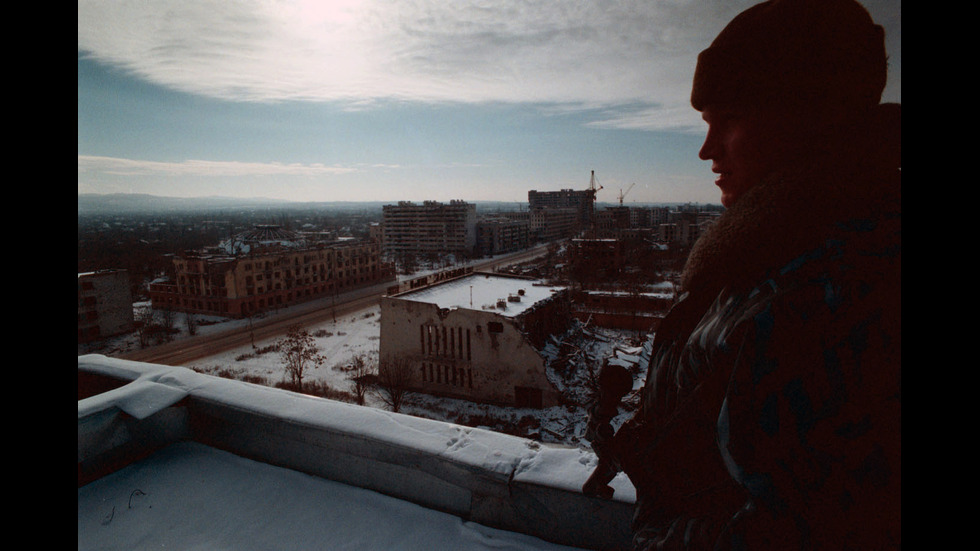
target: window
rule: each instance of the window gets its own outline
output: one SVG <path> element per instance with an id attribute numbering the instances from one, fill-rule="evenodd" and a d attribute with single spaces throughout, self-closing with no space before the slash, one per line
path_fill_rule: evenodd
<path id="1" fill-rule="evenodd" d="M 456 348 L 455 341 L 455 332 L 451 327 L 448 331 L 449 341 L 449 354 L 451 357 L 455 357 Z"/>

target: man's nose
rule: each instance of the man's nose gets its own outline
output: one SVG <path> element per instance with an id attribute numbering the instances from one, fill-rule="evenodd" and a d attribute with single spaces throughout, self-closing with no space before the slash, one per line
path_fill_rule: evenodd
<path id="1" fill-rule="evenodd" d="M 710 126 L 709 126 L 703 143 L 698 154 L 699 158 L 703 160 L 710 160 L 716 158 L 717 148 L 717 142 L 715 135 Z"/>
<path id="2" fill-rule="evenodd" d="M 703 160 L 709 160 L 714 158 L 715 150 L 715 145 L 713 141 L 711 133 L 710 132 L 707 134 L 698 154 L 699 158 Z"/>

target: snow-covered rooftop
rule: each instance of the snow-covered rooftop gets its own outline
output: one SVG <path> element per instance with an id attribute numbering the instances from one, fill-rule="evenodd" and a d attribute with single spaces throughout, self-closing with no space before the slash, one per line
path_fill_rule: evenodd
<path id="1" fill-rule="evenodd" d="M 145 440 L 153 432 L 171 433 L 174 442 L 148 458 L 78 487 L 78 549 L 182 548 L 187 549 L 500 549 L 569 549 L 543 540 L 548 533 L 579 545 L 590 537 L 616 548 L 627 531 L 635 490 L 622 473 L 611 484 L 617 491 L 612 501 L 583 496 L 579 490 L 598 460 L 592 451 L 578 447 L 549 446 L 518 437 L 292 393 L 278 389 L 199 374 L 187 369 L 87 355 L 78 357 L 79 372 L 114 378 L 126 384 L 78 401 L 79 477 L 108 452 Z M 195 409 L 196 428 L 180 427 L 185 409 Z M 512 525 L 515 529 L 489 528 L 495 524 Z"/>
<path id="2" fill-rule="evenodd" d="M 138 463 L 78 489 L 78 550 L 130 549 L 222 549 L 242 551 L 346 549 L 420 551 L 444 550 L 463 551 L 555 551 L 575 549 L 524 534 L 495 529 L 375 492 L 256 461 L 193 442 L 183 442 L 171 446 Z"/>
<path id="3" fill-rule="evenodd" d="M 539 302 L 548 299 L 563 287 L 547 285 L 543 281 L 489 273 L 479 272 L 421 289 L 400 294 L 397 298 L 435 304 L 441 308 L 458 308 L 482 310 L 492 310 L 503 316 L 514 317 L 524 312 Z"/>

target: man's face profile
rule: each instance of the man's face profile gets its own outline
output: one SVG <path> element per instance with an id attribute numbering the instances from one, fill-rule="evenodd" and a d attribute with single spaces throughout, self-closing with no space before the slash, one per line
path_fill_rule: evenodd
<path id="1" fill-rule="evenodd" d="M 714 106 L 706 106 L 702 112 L 702 117 L 708 124 L 708 132 L 699 153 L 700 159 L 712 161 L 712 172 L 718 174 L 715 184 L 720 187 L 722 204 L 729 209 L 748 190 L 774 171 L 792 162 L 790 153 L 799 139 L 794 133 L 788 119 L 766 109 L 757 109 Z"/>

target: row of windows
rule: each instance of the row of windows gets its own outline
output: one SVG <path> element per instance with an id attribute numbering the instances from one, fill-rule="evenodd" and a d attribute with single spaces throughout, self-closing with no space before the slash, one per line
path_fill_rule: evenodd
<path id="1" fill-rule="evenodd" d="M 469 328 L 438 326 L 422 324 L 420 328 L 420 345 L 422 354 L 426 355 L 465 359 L 470 362 L 472 358 L 471 349 L 471 334 Z"/>
<path id="2" fill-rule="evenodd" d="M 379 276 L 376 269 L 369 271 L 363 267 L 356 270 L 342 271 L 336 274 L 330 274 L 285 281 L 285 289 L 290 290 L 297 289 L 300 294 L 303 287 L 310 287 L 314 293 L 332 290 L 335 284 L 340 287 L 368 282 Z M 186 295 L 197 296 L 210 296 L 223 297 L 229 295 L 231 291 L 223 286 L 211 286 L 195 280 L 189 280 L 184 276 L 179 276 L 179 292 Z M 256 286 L 255 282 L 262 279 L 261 275 L 253 279 L 252 275 L 245 277 L 245 291 L 247 295 L 257 295 L 284 289 L 284 282 L 270 278 L 270 282 L 263 286 Z"/>
<path id="3" fill-rule="evenodd" d="M 321 262 L 326 261 L 329 265 L 335 261 L 346 266 L 369 263 L 373 262 L 377 253 L 369 247 L 363 247 L 344 251 L 337 251 L 333 254 L 316 253 L 303 255 L 301 260 L 299 256 L 294 256 L 292 260 L 293 266 L 297 269 L 305 267 L 308 271 L 311 264 L 314 270 L 319 266 L 319 270 L 325 269 L 326 265 Z M 243 268 L 247 271 L 269 271 L 275 268 L 289 266 L 289 259 L 282 259 L 248 262 L 243 262 Z"/>
<path id="4" fill-rule="evenodd" d="M 266 262 L 265 269 L 256 271 L 271 272 L 276 269 L 275 276 L 279 277 L 279 269 L 283 269 L 287 276 L 291 274 L 298 275 L 301 273 L 320 272 L 325 271 L 329 268 L 356 266 L 366 264 L 371 264 L 375 263 L 373 259 L 360 256 L 345 260 L 340 259 L 335 263 L 331 262 L 326 264 L 322 263 L 317 264 L 311 263 L 306 263 L 300 264 L 298 258 L 294 267 L 282 266 L 278 262 L 270 264 Z M 246 273 L 252 271 L 252 264 L 244 264 Z M 255 277 L 262 277 L 261 273 Z"/>
<path id="5" fill-rule="evenodd" d="M 421 381 L 430 383 L 443 384 L 458 387 L 473 388 L 472 368 L 464 368 L 448 365 L 440 365 L 428 362 L 421 362 L 420 369 Z"/>
<path id="6" fill-rule="evenodd" d="M 378 274 L 378 266 L 370 266 L 368 267 L 362 267 L 346 270 L 315 272 L 313 276 L 308 276 L 304 277 L 300 274 L 291 274 L 287 272 L 284 277 L 278 272 L 265 279 L 261 273 L 255 276 L 245 276 L 245 285 L 252 285 L 256 282 L 267 279 L 277 285 L 281 284 L 277 282 L 285 281 L 300 285 L 321 281 L 328 281 L 367 274 Z"/>
<path id="7" fill-rule="evenodd" d="M 258 311 L 296 301 L 306 300 L 333 292 L 343 290 L 350 286 L 363 284 L 372 281 L 372 277 L 357 277 L 353 276 L 324 283 L 291 287 L 283 292 L 278 283 L 275 290 L 270 288 L 249 286 L 245 289 L 248 301 L 243 303 L 243 311 Z M 230 292 L 226 289 L 208 289 L 206 295 L 197 287 L 178 287 L 176 292 L 168 293 L 154 299 L 156 304 L 168 304 L 190 310 L 227 313 L 230 308 L 225 300 Z"/>

